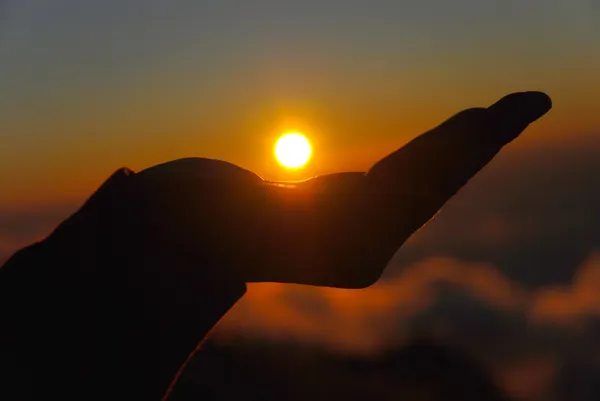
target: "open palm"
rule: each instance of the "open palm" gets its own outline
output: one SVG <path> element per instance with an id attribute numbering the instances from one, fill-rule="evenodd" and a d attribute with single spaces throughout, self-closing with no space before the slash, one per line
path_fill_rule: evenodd
<path id="1" fill-rule="evenodd" d="M 136 221 L 134 238 L 140 243 L 139 251 L 155 264 L 176 266 L 188 279 L 211 270 L 234 276 L 246 282 L 269 281 L 349 288 L 361 288 L 371 285 L 380 277 L 390 259 L 406 239 L 435 215 L 438 211 L 467 181 L 490 161 L 502 147 L 518 136 L 528 125 L 546 113 L 551 107 L 549 96 L 538 92 L 510 94 L 490 107 L 465 110 L 376 163 L 368 172 L 344 173 L 319 176 L 303 182 L 290 184 L 269 182 L 248 171 L 226 162 L 199 158 L 183 159 L 156 166 L 131 176 L 129 190 L 132 207 L 126 215 Z"/>
<path id="2" fill-rule="evenodd" d="M 5 392 L 15 391 L 23 399 L 47 399 L 60 393 L 60 399 L 82 399 L 81 394 L 93 394 L 99 399 L 161 399 L 191 351 L 245 291 L 247 282 L 269 281 L 360 289 L 376 282 L 401 244 L 430 218 L 505 145 L 551 108 L 551 100 L 541 92 L 511 94 L 490 107 L 463 111 L 375 164 L 368 172 L 325 175 L 296 184 L 271 183 L 252 173 L 227 162 L 195 158 L 172 161 L 137 173 L 122 168 L 112 175 L 73 216 L 67 219 L 46 239 L 18 252 L 0 269 L 2 305 L 9 306 L 3 313 L 4 322 L 2 359 L 12 387 L 2 387 Z M 49 371 L 42 361 L 59 361 L 69 368 Z M 43 333 L 45 343 L 53 346 L 39 347 L 39 333 Z M 42 397 L 22 397 L 24 389 Z M 65 376 L 70 378 L 68 389 L 63 386 Z"/>

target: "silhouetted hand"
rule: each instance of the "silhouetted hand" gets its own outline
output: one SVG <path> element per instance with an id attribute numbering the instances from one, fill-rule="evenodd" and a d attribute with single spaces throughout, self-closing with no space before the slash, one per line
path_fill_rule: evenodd
<path id="1" fill-rule="evenodd" d="M 146 260 L 160 274 L 180 274 L 191 280 L 209 271 L 248 282 L 270 281 L 350 288 L 367 287 L 378 279 L 392 256 L 409 236 L 435 215 L 445 202 L 449 199 L 505 145 L 515 138 L 531 123 L 547 112 L 551 106 L 551 100 L 544 93 L 530 92 L 509 95 L 490 107 L 465 110 L 377 163 L 366 173 L 346 173 L 321 176 L 299 183 L 286 185 L 269 182 L 250 172 L 225 162 L 203 159 L 183 159 L 160 165 L 130 176 L 121 183 L 128 195 L 115 195 L 110 201 L 125 204 L 126 213 L 114 222 L 113 232 L 128 232 L 129 241 L 139 242 L 140 247 L 120 248 L 114 259 L 123 257 L 120 252 L 134 252 L 133 260 Z M 149 266 L 135 266 L 143 276 Z"/>
<path id="2" fill-rule="evenodd" d="M 260 235 L 257 242 L 260 252 L 241 272 L 246 281 L 275 281 L 349 288 L 359 288 L 371 285 L 378 279 L 394 254 L 407 238 L 435 215 L 438 211 L 465 183 L 491 160 L 502 147 L 517 137 L 528 125 L 542 116 L 551 108 L 551 100 L 546 94 L 536 92 L 510 94 L 490 107 L 465 110 L 376 163 L 367 173 L 348 173 L 323 176 L 298 184 L 291 188 L 266 187 L 265 201 L 247 209 L 254 216 L 260 216 L 261 220 L 245 227 Z"/>
<path id="3" fill-rule="evenodd" d="M 549 97 L 541 92 L 511 94 L 489 108 L 469 109 L 458 114 L 375 164 L 368 172 L 325 175 L 295 184 L 273 183 L 227 162 L 204 159 L 181 159 L 136 173 L 121 168 L 75 213 L 42 242 L 16 254 L 1 270 L 0 292 L 5 298 L 0 305 L 16 305 L 5 314 L 8 330 L 3 331 L 2 345 L 24 352 L 37 340 L 35 333 L 43 332 L 54 347 L 45 349 L 47 359 L 66 359 L 82 392 L 102 387 L 104 393 L 96 391 L 99 400 L 116 391 L 140 399 L 154 399 L 163 394 L 177 369 L 199 341 L 244 292 L 247 282 L 269 281 L 360 289 L 375 283 L 402 242 L 437 213 L 440 208 L 503 147 L 552 107 Z M 22 380 L 34 380 L 37 389 L 45 395 L 57 393 L 49 389 L 61 382 L 52 375 L 43 385 L 39 382 L 46 372 L 41 366 L 39 373 L 16 375 Z M 6 360 L 9 372 L 15 372 L 14 364 L 25 363 L 24 371 L 32 368 L 28 358 L 39 358 L 39 352 Z M 71 397 L 81 400 L 73 387 Z"/>

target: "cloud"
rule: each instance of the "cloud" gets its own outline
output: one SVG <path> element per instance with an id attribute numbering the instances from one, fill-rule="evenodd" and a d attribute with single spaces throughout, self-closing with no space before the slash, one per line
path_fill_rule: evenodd
<path id="1" fill-rule="evenodd" d="M 558 287 L 527 290 L 489 263 L 472 262 L 440 257 L 426 259 L 407 267 L 400 273 L 366 290 L 343 290 L 274 284 L 259 284 L 251 286 L 248 294 L 226 317 L 215 334 L 217 338 L 232 340 L 246 337 L 314 345 L 346 354 L 370 355 L 390 352 L 401 346 L 414 335 L 422 332 L 475 356 L 493 375 L 500 386 L 515 400 L 534 401 L 568 399 L 568 391 L 579 391 L 583 394 L 599 394 L 595 379 L 600 373 L 600 345 L 598 341 L 600 313 L 597 291 L 600 286 L 600 253 L 592 253 L 577 270 L 576 278 L 571 284 Z"/>
<path id="2" fill-rule="evenodd" d="M 245 297 L 226 317 L 218 330 L 225 333 L 251 333 L 272 338 L 293 338 L 309 342 L 316 342 L 331 348 L 362 352 L 378 350 L 397 343 L 407 334 L 407 322 L 423 313 L 435 303 L 440 283 L 451 285 L 471 294 L 476 300 L 501 309 L 512 310 L 521 306 L 525 295 L 522 289 L 507 279 L 490 264 L 462 262 L 447 258 L 430 258 L 407 268 L 400 275 L 363 290 L 348 290 L 275 284 L 252 284 Z"/>
<path id="3" fill-rule="evenodd" d="M 571 282 L 578 267 L 594 249 L 600 249 L 600 207 L 600 185 L 597 178 L 600 174 L 600 159 L 596 156 L 600 150 L 598 144 L 571 146 L 566 143 L 564 147 L 539 146 L 535 148 L 516 151 L 511 148 L 504 152 L 478 175 L 452 199 L 429 225 L 415 234 L 397 254 L 386 275 L 391 276 L 418 261 L 438 254 L 460 260 L 485 261 L 497 266 L 508 278 L 531 290 L 551 285 L 565 285 Z"/>
<path id="4" fill-rule="evenodd" d="M 552 397 L 552 391 L 559 369 L 559 365 L 557 360 L 549 356 L 538 356 L 531 358 L 525 358 L 502 369 L 497 371 L 495 375 L 502 389 L 506 392 L 508 396 L 515 400 L 532 401 L 537 400 L 538 401 L 556 399 Z"/>
<path id="5" fill-rule="evenodd" d="M 569 399 L 566 394 L 557 395 L 556 391 L 579 391 L 583 394 L 595 394 L 594 372 L 600 372 L 598 336 L 589 329 L 591 323 L 600 321 L 600 311 L 597 307 L 595 291 L 600 286 L 600 253 L 593 253 L 580 268 L 573 283 L 556 290 L 542 289 L 529 291 L 510 279 L 489 263 L 471 262 L 439 257 L 426 259 L 405 268 L 401 273 L 366 290 L 343 290 L 274 284 L 252 284 L 247 295 L 226 317 L 215 334 L 217 338 L 239 341 L 240 337 L 310 344 L 347 354 L 368 355 L 393 352 L 415 334 L 423 332 L 476 357 L 493 375 L 497 382 L 512 399 L 523 401 L 540 401 Z"/>
<path id="6" fill-rule="evenodd" d="M 578 321 L 582 321 L 591 315 L 600 316 L 600 253 L 595 253 L 580 267 L 574 279 L 573 283 L 569 286 L 556 286 L 540 290 L 533 298 L 530 312 L 532 319 L 538 322 L 548 322 L 566 324 L 572 324 Z"/>

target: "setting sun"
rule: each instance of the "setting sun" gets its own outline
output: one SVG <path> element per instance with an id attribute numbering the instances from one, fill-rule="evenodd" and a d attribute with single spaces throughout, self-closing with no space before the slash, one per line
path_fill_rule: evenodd
<path id="1" fill-rule="evenodd" d="M 312 148 L 306 137 L 298 133 L 288 133 L 279 138 L 275 146 L 275 155 L 278 161 L 284 166 L 290 168 L 299 168 L 305 165 L 311 157 Z"/>

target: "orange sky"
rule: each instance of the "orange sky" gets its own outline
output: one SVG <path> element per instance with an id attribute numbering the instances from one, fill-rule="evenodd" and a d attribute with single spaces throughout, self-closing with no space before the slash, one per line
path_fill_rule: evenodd
<path id="1" fill-rule="evenodd" d="M 150 106 L 148 113 L 136 110 L 145 108 L 133 99 L 130 104 L 132 117 L 80 115 L 79 119 L 54 123 L 55 116 L 35 122 L 25 121 L 18 129 L 33 129 L 49 133 L 43 144 L 22 142 L 17 137 L 3 145 L 0 187 L 10 189 L 0 194 L 0 208 L 50 203 L 80 201 L 91 192 L 115 169 L 125 166 L 138 170 L 166 161 L 182 157 L 208 157 L 225 159 L 256 172 L 267 179 L 288 180 L 304 178 L 315 174 L 349 170 L 365 170 L 379 158 L 463 108 L 488 105 L 512 89 L 537 87 L 537 85 L 516 85 L 506 90 L 490 90 L 487 94 L 462 93 L 460 97 L 453 97 L 460 90 L 448 91 L 444 98 L 434 94 L 413 102 L 410 94 L 400 95 L 396 104 L 373 105 L 384 101 L 376 96 L 362 104 L 357 100 L 337 103 L 313 101 L 310 106 L 287 102 L 279 108 L 268 104 L 261 106 L 261 99 L 247 109 L 231 108 L 230 115 L 226 115 L 227 105 L 214 111 L 223 115 L 222 121 L 204 120 L 201 111 L 195 119 L 192 112 L 175 121 L 165 116 L 166 124 Z M 600 115 L 593 110 L 594 101 L 588 99 L 600 98 L 600 83 L 587 88 L 571 88 L 572 92 L 581 89 L 581 98 L 573 99 L 574 94 L 547 86 L 554 100 L 554 109 L 513 145 L 510 151 L 532 147 L 548 147 L 548 151 L 562 144 L 596 141 L 591 134 L 600 130 Z M 272 148 L 278 135 L 289 130 L 301 131 L 311 139 L 315 155 L 307 168 L 293 174 L 281 168 L 273 159 Z M 144 132 L 131 138 L 120 132 Z M 204 132 L 224 133 L 206 138 Z M 32 124 L 45 126 L 27 128 Z"/>
<path id="2" fill-rule="evenodd" d="M 600 10 L 592 0 L 544 0 L 483 2 L 479 0 L 432 0 L 376 2 L 311 0 L 293 2 L 224 0 L 195 2 L 175 0 L 127 0 L 36 2 L 3 0 L 0 17 L 0 258 L 44 235 L 97 188 L 115 169 L 124 166 L 137 170 L 181 157 L 207 157 L 228 160 L 272 180 L 286 180 L 343 170 L 364 171 L 378 159 L 464 108 L 487 106 L 512 91 L 541 90 L 552 96 L 554 109 L 503 151 L 505 163 L 496 163 L 443 212 L 435 224 L 402 249 L 410 262 L 392 262 L 387 279 L 362 292 L 267 284 L 255 285 L 224 321 L 220 331 L 299 340 L 344 350 L 372 352 L 402 339 L 412 318 L 433 308 L 441 296 L 437 284 L 449 284 L 470 298 L 455 310 L 439 312 L 457 319 L 484 305 L 493 319 L 482 313 L 466 323 L 501 321 L 497 327 L 505 328 L 504 314 L 522 318 L 521 337 L 546 323 L 569 332 L 600 316 L 600 277 L 597 190 L 599 165 L 594 150 L 600 148 Z M 292 174 L 281 168 L 272 157 L 274 141 L 282 132 L 294 130 L 304 132 L 313 142 L 314 155 L 308 168 Z M 552 355 L 543 355 L 502 378 L 513 394 L 529 394 L 556 373 Z M 438 330 L 461 330 L 460 324 L 439 322 Z M 527 288 L 534 275 L 542 277 L 536 288 Z M 523 380 L 529 368 L 537 379 Z M 561 153 L 560 164 L 552 155 Z"/>
<path id="3" fill-rule="evenodd" d="M 594 45 L 600 34 L 591 16 L 596 12 L 585 0 L 572 1 L 568 7 L 556 0 L 520 5 L 517 13 L 511 2 L 492 6 L 470 0 L 461 0 L 450 6 L 435 0 L 436 7 L 414 4 L 369 7 L 353 4 L 343 10 L 309 1 L 298 5 L 263 4 L 265 15 L 249 11 L 240 18 L 245 2 L 230 8 L 220 3 L 209 10 L 186 9 L 182 2 L 146 3 L 148 8 L 135 8 L 135 0 L 122 7 L 113 0 L 92 6 L 64 0 L 61 8 L 7 1 L 5 22 L 0 41 L 0 55 L 5 62 L 0 67 L 0 138 L 0 205 L 2 209 L 69 201 L 79 202 L 117 168 L 124 165 L 137 170 L 172 159 L 191 156 L 221 158 L 253 170 L 268 179 L 292 179 L 271 159 L 274 137 L 288 128 L 303 130 L 313 141 L 316 149 L 313 164 L 303 175 L 344 170 L 364 170 L 378 158 L 462 109 L 488 105 L 511 91 L 544 90 L 552 96 L 556 107 L 515 146 L 544 146 L 555 138 L 570 141 L 600 130 L 600 113 L 596 112 L 600 93 L 600 54 Z"/>

